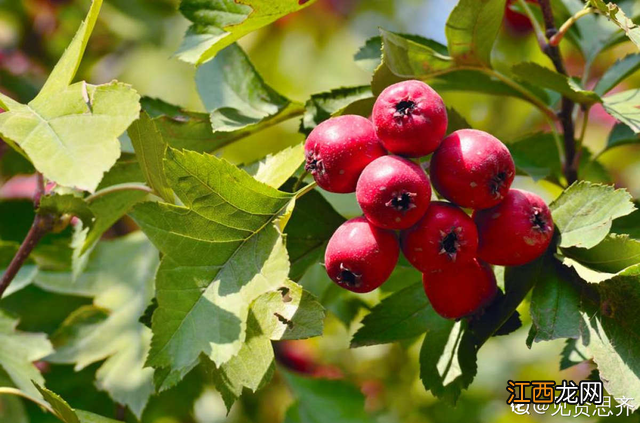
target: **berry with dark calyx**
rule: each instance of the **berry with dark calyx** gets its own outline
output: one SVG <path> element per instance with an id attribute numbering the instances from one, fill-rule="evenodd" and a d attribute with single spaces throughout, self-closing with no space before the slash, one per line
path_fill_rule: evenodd
<path id="1" fill-rule="evenodd" d="M 420 271 L 424 273 L 453 266 L 463 265 L 475 259 L 478 245 L 478 235 L 475 223 L 462 209 L 450 203 L 442 202 L 432 202 L 426 213 L 418 223 L 407 230 L 401 233 L 401 245 L 403 253 L 409 262 Z"/>
<path id="2" fill-rule="evenodd" d="M 554 226 L 550 210 L 543 200 L 537 194 L 512 188 L 500 204 L 492 208 L 474 212 L 473 218 L 478 228 L 479 240 L 478 257 L 487 262 L 495 265 L 512 266 L 522 265 L 532 261 L 542 255 L 548 247 L 552 239 L 554 231 Z"/>
<path id="3" fill-rule="evenodd" d="M 431 197 L 431 189 L 428 177 L 424 170 L 418 165 L 406 159 L 396 156 L 385 156 L 377 159 L 366 167 L 359 178 L 356 190 L 356 198 L 365 216 L 372 224 L 385 229 L 407 229 L 416 223 L 425 213 L 429 205 Z"/>
<path id="4" fill-rule="evenodd" d="M 340 286 L 353 292 L 362 293 L 369 292 L 377 288 L 387 280 L 396 266 L 399 255 L 399 245 L 397 237 L 393 232 L 378 228 L 371 224 L 363 217 L 358 217 L 343 223 L 335 232 L 330 239 L 325 252 L 325 267 L 330 278 Z"/>
<path id="5" fill-rule="evenodd" d="M 434 310 L 443 317 L 450 319 L 459 319 L 473 314 L 489 304 L 498 291 L 495 275 L 489 265 L 478 260 L 472 260 L 471 262 L 457 266 L 449 266 L 448 268 L 423 274 L 423 285 L 427 296 Z"/>
<path id="6" fill-rule="evenodd" d="M 482 209 L 494 206 L 500 202 L 508 192 L 515 176 L 515 165 L 510 153 L 506 146 L 496 138 L 483 131 L 468 129 L 462 129 L 454 132 L 445 139 L 431 158 L 430 169 L 431 180 L 436 190 L 448 200 L 460 206 L 476 209 Z"/>
<path id="7" fill-rule="evenodd" d="M 388 87 L 380 94 L 375 103 L 372 114 L 372 118 L 377 134 L 385 148 L 392 153 L 409 157 L 420 157 L 432 153 L 438 146 L 445 135 L 448 123 L 446 108 L 442 99 L 435 90 L 423 82 L 415 80 L 411 80 L 394 84 Z"/>
<path id="8" fill-rule="evenodd" d="M 375 133 L 372 123 L 364 117 L 353 115 L 346 115 L 326 120 L 312 130 L 305 143 L 306 170 L 311 173 L 319 186 L 327 191 L 337 193 L 349 193 L 355 191 L 358 178 L 365 167 L 375 159 L 386 154 Z"/>

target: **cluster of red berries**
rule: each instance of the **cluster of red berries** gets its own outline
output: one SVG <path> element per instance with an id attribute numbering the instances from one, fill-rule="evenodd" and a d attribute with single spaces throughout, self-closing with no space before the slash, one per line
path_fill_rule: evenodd
<path id="1" fill-rule="evenodd" d="M 535 194 L 510 188 L 515 175 L 514 162 L 506 146 L 490 134 L 476 130 L 459 130 L 445 137 L 448 121 L 443 99 L 425 83 L 413 80 L 392 85 L 382 92 L 374 105 L 371 120 L 355 115 L 340 116 L 323 122 L 312 131 L 305 144 L 306 167 L 321 188 L 334 193 L 355 193 L 364 216 L 349 220 L 336 230 L 328 244 L 325 255 L 325 265 L 329 277 L 342 287 L 358 293 L 370 292 L 388 279 L 397 264 L 400 248 L 409 262 L 422 273 L 425 291 L 436 311 L 446 318 L 460 318 L 474 313 L 490 302 L 497 291 L 496 279 L 489 264 L 507 266 L 522 265 L 535 259 L 547 249 L 553 235 L 554 227 L 549 209 L 542 199 Z M 441 197 L 450 201 L 431 201 L 432 191 L 429 177 L 420 165 L 410 159 L 432 154 L 429 171 L 433 185 Z M 462 208 L 473 209 L 470 217 Z"/>

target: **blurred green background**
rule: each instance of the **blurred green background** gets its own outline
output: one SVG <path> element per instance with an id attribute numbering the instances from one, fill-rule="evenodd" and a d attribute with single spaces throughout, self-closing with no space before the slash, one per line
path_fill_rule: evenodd
<path id="1" fill-rule="evenodd" d="M 535 344 L 530 350 L 525 347 L 529 316 L 527 310 L 520 310 L 524 326 L 509 337 L 494 338 L 480 351 L 478 375 L 468 392 L 464 393 L 456 408 L 439 401 L 423 389 L 418 376 L 419 338 L 402 344 L 348 349 L 349 341 L 368 305 L 377 304 L 384 291 L 357 297 L 340 297 L 330 308 L 323 337 L 306 341 L 282 342 L 277 347 L 280 366 L 315 376 L 344 379 L 359 386 L 366 397 L 366 408 L 380 423 L 555 421 L 559 418 L 543 415 L 515 416 L 505 402 L 507 380 L 583 380 L 594 370 L 587 362 L 561 372 L 558 363 L 564 340 Z M 279 92 L 303 103 L 311 94 L 345 86 L 369 84 L 371 75 L 354 64 L 353 55 L 368 37 L 377 35 L 378 27 L 401 32 L 413 33 L 444 42 L 444 24 L 456 0 L 318 0 L 314 5 L 243 38 L 240 42 L 266 81 Z M 177 12 L 178 0 L 106 0 L 78 77 L 96 84 L 116 79 L 129 83 L 141 94 L 197 110 L 204 109 L 196 93 L 193 68 L 172 57 L 189 23 Z M 32 99 L 75 32 L 88 7 L 88 0 L 0 0 L 0 90 L 23 102 Z M 256 394 L 246 393 L 227 417 L 221 398 L 196 370 L 176 388 L 152 399 L 142 421 L 158 423 L 281 422 L 292 399 L 281 377 Z M 507 144 L 546 126 L 532 106 L 520 100 L 459 92 L 446 92 L 443 96 L 448 106 L 457 109 L 474 127 L 491 132 Z M 52 332 L 64 317 L 87 300 L 49 294 L 32 286 L 2 302 L 3 306 L 21 316 L 21 330 Z M 75 373 L 71 367 L 42 365 L 48 386 L 76 406 L 116 418 L 121 411 L 92 383 L 97 364 Z M 228 146 L 221 154 L 234 163 L 249 162 L 305 140 L 298 130 L 298 120 L 292 120 Z M 625 146 L 610 150 L 600 158 L 606 169 L 597 169 L 598 179 L 628 188 L 635 197 L 640 196 L 640 166 L 637 146 Z M 547 63 L 531 33 L 517 33 L 505 25 L 493 54 L 496 69 L 524 60 Z M 592 107 L 584 144 L 593 151 L 600 151 L 614 122 L 599 106 Z M 300 283 L 325 300 L 337 295 L 319 264 L 308 272 Z M 628 43 L 604 53 L 591 73 L 590 88 L 609 65 L 635 48 Z M 515 185 L 539 192 L 549 202 L 561 191 L 550 183 L 535 183 L 519 176 Z M 327 195 L 335 208 L 347 218 L 360 213 L 352 196 Z M 0 406 L 27 407 L 30 422 L 55 421 L 32 405 L 5 400 Z M 580 75 L 583 58 L 569 47 L 564 51 L 570 73 Z M 639 74 L 626 81 L 624 89 L 640 86 Z M 411 281 L 399 275 L 393 283 L 406 284 Z M 20 423 L 3 419 L 0 407 L 0 422 Z M 574 421 L 594 421 L 599 419 L 578 418 Z M 345 323 L 355 314 L 353 323 Z"/>

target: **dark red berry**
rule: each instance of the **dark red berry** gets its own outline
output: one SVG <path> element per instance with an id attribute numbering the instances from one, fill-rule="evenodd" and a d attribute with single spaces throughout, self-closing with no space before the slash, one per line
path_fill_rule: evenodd
<path id="1" fill-rule="evenodd" d="M 506 4 L 505 12 L 504 17 L 504 21 L 508 29 L 515 35 L 525 35 L 529 33 L 533 30 L 533 26 L 529 18 L 526 14 L 513 10 L 511 6 L 517 1 L 514 0 L 508 0 Z M 536 0 L 525 0 L 529 3 L 536 3 Z"/>
<path id="2" fill-rule="evenodd" d="M 458 266 L 451 266 L 435 272 L 425 273 L 423 277 L 423 286 L 431 304 L 435 311 L 443 317 L 451 319 L 459 319 L 477 312 L 491 301 L 497 292 L 497 285 L 495 277 L 490 266 L 477 260 L 472 260 L 471 262 Z"/>
<path id="3" fill-rule="evenodd" d="M 482 209 L 494 206 L 502 200 L 508 191 L 515 176 L 515 166 L 510 153 L 506 146 L 496 138 L 485 132 L 477 130 L 463 129 L 453 133 L 446 138 L 432 157 L 430 168 L 431 179 L 435 188 L 443 197 L 460 206 L 477 209 Z"/>
<path id="4" fill-rule="evenodd" d="M 375 133 L 372 123 L 364 117 L 353 115 L 345 115 L 324 121 L 313 130 L 308 137 L 305 144 L 306 170 L 311 173 L 319 186 L 329 192 L 342 193 L 354 192 L 358 178 L 365 167 L 375 159 L 386 154 Z"/>
<path id="5" fill-rule="evenodd" d="M 514 266 L 525 264 L 541 256 L 548 247 L 552 239 L 554 231 L 554 226 L 550 210 L 543 200 L 535 194 L 525 191 L 511 189 L 503 201 L 498 205 L 489 209 L 475 211 L 473 218 L 478 228 L 479 238 L 478 257 L 487 262 L 495 265 Z"/>
<path id="6" fill-rule="evenodd" d="M 372 117 L 378 136 L 386 149 L 392 153 L 409 157 L 419 157 L 432 153 L 438 146 L 445 135 L 448 123 L 446 108 L 442 99 L 431 87 L 421 81 L 411 80 L 398 83 L 387 87 L 378 97 L 373 108 Z"/>
<path id="7" fill-rule="evenodd" d="M 431 189 L 428 177 L 424 170 L 418 165 L 406 159 L 396 156 L 384 156 L 375 160 L 366 167 L 359 178 L 356 190 L 356 198 L 364 214 L 372 224 L 385 229 L 406 229 L 415 224 L 425 213 L 429 205 L 431 197 Z"/>
<path id="8" fill-rule="evenodd" d="M 325 254 L 325 267 L 330 278 L 340 286 L 351 291 L 359 293 L 369 292 L 379 287 L 388 279 L 395 267 L 399 256 L 399 244 L 396 236 L 393 232 L 378 228 L 371 224 L 363 217 L 358 217 L 343 223 L 335 232 L 329 241 Z"/>
<path id="9" fill-rule="evenodd" d="M 432 202 L 423 218 L 415 225 L 401 233 L 401 244 L 404 255 L 411 264 L 422 272 L 429 272 L 454 266 L 462 265 L 475 259 L 478 245 L 478 235 L 475 223 L 462 209 L 450 203 L 442 202 Z"/>

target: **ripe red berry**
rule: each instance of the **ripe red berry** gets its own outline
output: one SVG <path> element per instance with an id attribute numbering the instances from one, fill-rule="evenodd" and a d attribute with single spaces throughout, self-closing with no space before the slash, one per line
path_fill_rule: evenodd
<path id="1" fill-rule="evenodd" d="M 366 167 L 359 178 L 356 190 L 356 198 L 364 214 L 371 223 L 381 228 L 388 229 L 407 229 L 416 223 L 425 213 L 429 205 L 431 197 L 431 189 L 428 177 L 424 170 L 418 165 L 406 159 L 396 156 L 384 156 L 375 160 Z"/>
<path id="2" fill-rule="evenodd" d="M 525 264 L 542 255 L 549 245 L 552 239 L 554 231 L 554 226 L 550 210 L 540 197 L 532 193 L 512 188 L 500 204 L 492 208 L 475 212 L 473 218 L 478 228 L 479 236 L 479 242 L 478 257 L 487 262 L 495 265 L 514 266 Z"/>
<path id="3" fill-rule="evenodd" d="M 453 133 L 446 138 L 431 158 L 430 171 L 431 179 L 435 188 L 443 197 L 460 206 L 478 209 L 488 208 L 496 205 L 502 200 L 508 191 L 515 176 L 515 166 L 510 153 L 506 146 L 496 138 L 485 132 L 477 130 L 463 129 Z"/>
<path id="4" fill-rule="evenodd" d="M 533 30 L 533 26 L 529 18 L 526 14 L 518 12 L 512 9 L 511 6 L 516 0 L 508 0 L 506 4 L 505 12 L 504 16 L 504 20 L 508 29 L 516 35 L 525 35 L 529 33 Z M 536 3 L 536 0 L 525 0 L 529 3 Z"/>
<path id="5" fill-rule="evenodd" d="M 444 269 L 453 265 L 462 265 L 475 259 L 478 245 L 478 235 L 475 223 L 463 210 L 453 204 L 444 202 L 432 202 L 423 218 L 418 223 L 401 234 L 401 244 L 404 255 L 411 264 L 422 272 L 430 272 L 435 270 Z"/>
<path id="6" fill-rule="evenodd" d="M 311 173 L 319 186 L 329 192 L 342 193 L 349 193 L 355 191 L 358 178 L 365 167 L 375 159 L 386 154 L 375 133 L 372 123 L 364 117 L 353 115 L 345 115 L 324 121 L 313 130 L 308 137 L 305 144 L 306 170 Z"/>
<path id="7" fill-rule="evenodd" d="M 378 136 L 386 149 L 391 153 L 411 157 L 419 157 L 432 153 L 438 146 L 445 135 L 448 123 L 446 108 L 442 99 L 435 90 L 423 82 L 415 80 L 411 80 L 398 83 L 387 87 L 378 97 L 373 108 L 372 117 Z"/>
<path id="8" fill-rule="evenodd" d="M 451 266 L 445 269 L 423 274 L 423 286 L 432 306 L 437 313 L 443 317 L 451 319 L 458 319 L 473 314 L 491 301 L 497 292 L 497 285 L 495 277 L 490 266 L 477 260 L 474 260 L 466 264 L 458 266 Z"/>
<path id="9" fill-rule="evenodd" d="M 393 232 L 378 228 L 371 224 L 363 217 L 358 217 L 343 223 L 335 232 L 330 239 L 325 252 L 325 267 L 330 278 L 340 286 L 354 292 L 361 293 L 369 292 L 377 288 L 389 278 L 397 263 L 399 255 L 399 244 L 396 236 Z"/>

